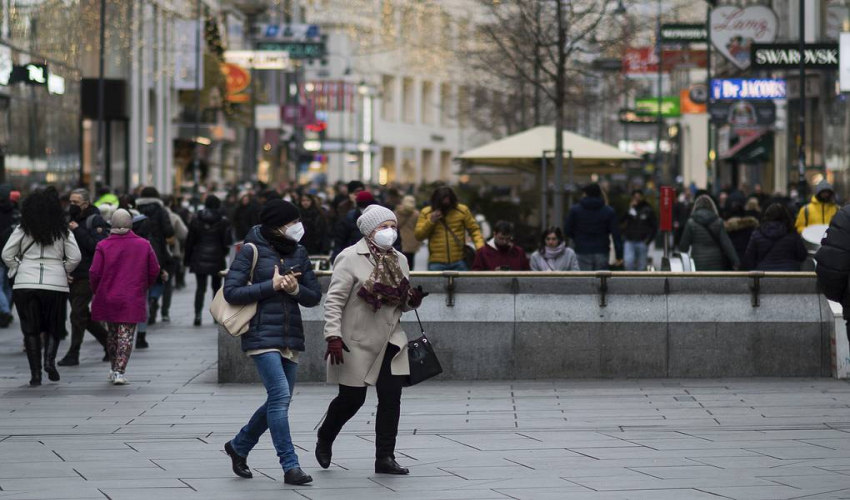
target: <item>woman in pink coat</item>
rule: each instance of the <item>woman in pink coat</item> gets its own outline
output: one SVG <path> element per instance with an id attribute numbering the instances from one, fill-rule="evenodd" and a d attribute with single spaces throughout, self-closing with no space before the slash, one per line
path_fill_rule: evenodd
<path id="1" fill-rule="evenodd" d="M 124 375 L 132 348 L 136 325 L 147 320 L 146 302 L 148 290 L 156 281 L 161 271 L 156 256 L 149 242 L 131 231 L 132 217 L 126 210 L 120 209 L 113 214 L 111 221 L 112 226 L 110 236 L 97 244 L 90 272 L 90 282 L 94 295 L 91 306 L 91 316 L 94 321 L 105 321 L 108 333 L 107 350 L 112 364 L 109 380 L 118 386 L 127 383 Z"/>

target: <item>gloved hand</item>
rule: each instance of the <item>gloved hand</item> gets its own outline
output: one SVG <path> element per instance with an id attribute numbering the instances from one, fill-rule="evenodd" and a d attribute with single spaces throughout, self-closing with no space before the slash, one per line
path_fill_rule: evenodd
<path id="1" fill-rule="evenodd" d="M 349 348 L 344 343 L 340 337 L 332 337 L 327 340 L 327 350 L 324 356 L 325 361 L 330 357 L 331 364 L 336 365 L 344 364 L 343 350 L 350 353 Z"/>
<path id="2" fill-rule="evenodd" d="M 431 294 L 424 291 L 421 285 L 410 289 L 409 294 L 408 304 L 410 307 L 417 308 L 421 305 L 423 299 Z"/>

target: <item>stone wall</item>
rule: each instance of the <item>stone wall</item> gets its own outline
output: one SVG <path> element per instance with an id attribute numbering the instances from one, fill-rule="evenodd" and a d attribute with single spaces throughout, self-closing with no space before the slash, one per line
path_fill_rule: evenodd
<path id="1" fill-rule="evenodd" d="M 419 311 L 428 336 L 444 367 L 443 379 L 475 380 L 484 379 L 728 377 L 829 377 L 831 370 L 829 334 L 833 317 L 826 300 L 819 294 L 814 274 L 664 274 L 622 275 L 606 273 L 578 273 L 567 276 L 472 273 L 468 275 L 424 273 L 411 279 L 431 293 Z M 299 381 L 324 381 L 323 309 L 319 307 L 303 310 L 308 350 L 301 355 Z M 239 349 L 239 341 L 222 332 L 219 338 L 219 382 L 258 382 L 252 362 Z M 403 316 L 403 326 L 411 339 L 419 333 L 413 312 Z M 320 279 L 325 290 L 330 278 L 325 275 Z"/>

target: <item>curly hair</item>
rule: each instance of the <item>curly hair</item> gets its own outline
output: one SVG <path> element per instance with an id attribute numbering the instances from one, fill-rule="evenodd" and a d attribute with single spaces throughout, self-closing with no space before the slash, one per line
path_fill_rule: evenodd
<path id="1" fill-rule="evenodd" d="M 21 212 L 21 227 L 23 231 L 40 245 L 45 246 L 52 245 L 56 240 L 68 237 L 69 231 L 68 225 L 60 202 L 59 195 L 55 188 L 51 187 L 37 190 L 28 196 L 23 202 Z"/>

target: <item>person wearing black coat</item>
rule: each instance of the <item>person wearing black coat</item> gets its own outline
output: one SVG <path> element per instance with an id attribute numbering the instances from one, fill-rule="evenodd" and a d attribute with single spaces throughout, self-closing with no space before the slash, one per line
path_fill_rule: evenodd
<path id="1" fill-rule="evenodd" d="M 306 249 L 310 255 L 327 255 L 329 251 L 330 243 L 328 227 L 327 221 L 316 199 L 312 196 L 308 194 L 304 194 L 300 200 L 300 219 L 305 229 L 305 233 L 301 243 Z"/>
<path id="2" fill-rule="evenodd" d="M 617 264 L 622 263 L 624 254 L 623 246 L 619 230 L 618 219 L 614 210 L 606 204 L 601 188 L 597 183 L 586 185 L 582 190 L 584 195 L 570 210 L 565 220 L 564 231 L 565 235 L 575 243 L 575 251 L 578 257 L 580 269 L 584 271 L 607 270 L 609 266 L 610 240 L 613 239 Z"/>
<path id="3" fill-rule="evenodd" d="M 834 215 L 826 232 L 821 242 L 821 246 L 815 254 L 816 272 L 819 286 L 828 299 L 841 304 L 847 326 L 848 341 L 850 338 L 850 320 L 847 319 L 850 314 L 850 291 L 847 284 L 850 277 L 850 205 L 846 205 Z"/>
<path id="4" fill-rule="evenodd" d="M 12 186 L 8 184 L 0 185 L 0 248 L 4 247 L 13 231 L 20 224 L 20 212 L 14 203 L 10 200 Z M 6 328 L 11 324 L 13 317 L 11 313 L 12 305 L 12 289 L 10 280 L 8 277 L 8 268 L 0 260 L 0 296 L 0 328 Z"/>
<path id="5" fill-rule="evenodd" d="M 249 193 L 243 193 L 240 197 L 238 204 L 234 211 L 233 225 L 235 236 L 237 241 L 243 241 L 251 229 L 260 222 L 260 212 L 261 208 Z"/>
<path id="6" fill-rule="evenodd" d="M 765 213 L 760 227 L 753 232 L 743 260 L 743 264 L 747 270 L 770 271 L 800 271 L 802 262 L 807 258 L 807 251 L 801 238 L 795 230 L 790 212 L 782 204 L 776 203 L 769 206 Z"/>
<path id="7" fill-rule="evenodd" d="M 159 308 L 159 298 L 163 295 L 165 282 L 174 272 L 173 260 L 168 245 L 168 240 L 175 236 L 173 225 L 156 188 L 149 186 L 142 189 L 141 196 L 135 200 L 136 207 L 139 213 L 146 216 L 144 224 L 146 236 L 144 236 L 151 244 L 162 272 L 159 281 L 149 289 L 149 324 L 154 324 Z M 143 348 L 147 345 L 146 338 L 146 329 L 140 327 L 136 336 L 137 347 Z"/>
<path id="8" fill-rule="evenodd" d="M 199 212 L 190 224 L 184 254 L 184 263 L 196 277 L 197 286 L 195 292 L 194 313 L 194 326 L 200 326 L 202 321 L 202 311 L 208 282 L 211 282 L 213 297 L 221 286 L 221 277 L 219 273 L 227 268 L 226 260 L 232 240 L 231 230 L 229 220 L 221 213 L 221 201 L 214 195 L 208 195 L 205 200 L 205 208 Z"/>
<path id="9" fill-rule="evenodd" d="M 81 261 L 70 276 L 72 280 L 69 284 L 70 319 L 71 325 L 71 344 L 67 353 L 57 364 L 61 366 L 79 366 L 79 352 L 87 329 L 103 347 L 105 355 L 102 360 L 109 361 L 109 357 L 106 351 L 108 334 L 102 324 L 91 319 L 89 307 L 93 296 L 89 281 L 89 270 L 92 264 L 97 244 L 109 236 L 109 226 L 100 214 L 99 209 L 92 204 L 90 193 L 84 189 L 75 189 L 70 195 L 69 218 L 69 226 L 74 235 L 81 253 Z"/>
<path id="10" fill-rule="evenodd" d="M 234 305 L 257 303 L 257 311 L 250 323 L 248 331 L 240 337 L 242 350 L 252 358 L 267 392 L 267 399 L 235 437 L 224 445 L 225 452 L 230 456 L 234 473 L 241 477 L 249 478 L 253 475 L 247 464 L 247 456 L 268 428 L 271 433 L 272 441 L 284 473 L 286 484 L 306 484 L 313 480 L 300 467 L 289 430 L 288 411 L 296 377 L 298 356 L 306 347 L 300 307 L 316 307 L 321 299 L 321 289 L 313 271 L 306 249 L 298 243 L 304 233 L 297 207 L 289 202 L 279 199 L 266 202 L 261 215 L 262 224 L 253 228 L 246 237 L 244 245 L 234 260 L 225 279 L 224 296 L 227 302 Z M 251 268 L 255 250 L 249 243 L 256 247 L 257 259 L 253 274 Z"/>

